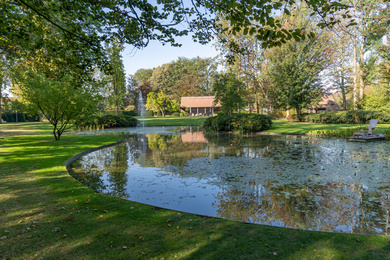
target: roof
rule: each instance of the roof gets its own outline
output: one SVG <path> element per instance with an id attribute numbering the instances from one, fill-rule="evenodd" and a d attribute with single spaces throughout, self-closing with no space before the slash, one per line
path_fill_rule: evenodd
<path id="1" fill-rule="evenodd" d="M 327 110 L 341 110 L 340 106 L 338 104 L 335 100 L 332 94 L 328 96 L 324 96 L 320 102 L 315 106 L 312 107 L 315 108 L 325 108 Z"/>
<path id="2" fill-rule="evenodd" d="M 213 96 L 200 96 L 196 97 L 181 97 L 181 107 L 192 107 L 196 108 L 197 107 L 201 108 L 206 107 L 204 108 L 213 107 L 219 107 L 221 106 L 219 102 L 217 103 L 219 104 L 214 104 L 215 97 Z"/>

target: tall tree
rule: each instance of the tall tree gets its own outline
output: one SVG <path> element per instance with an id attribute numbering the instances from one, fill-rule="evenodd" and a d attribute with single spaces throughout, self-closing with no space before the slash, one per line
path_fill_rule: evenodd
<path id="1" fill-rule="evenodd" d="M 115 39 L 108 48 L 109 62 L 110 68 L 108 78 L 109 76 L 109 100 L 114 104 L 115 110 L 116 115 L 119 115 L 119 106 L 123 105 L 123 100 L 126 94 L 125 83 L 125 78 L 124 67 L 121 55 L 121 53 L 123 50 L 123 46 Z"/>
<path id="2" fill-rule="evenodd" d="M 126 83 L 126 94 L 124 100 L 124 106 L 126 107 L 133 106 L 135 110 L 135 108 L 137 104 L 139 84 L 137 80 L 135 79 L 133 75 L 129 75 L 127 78 Z"/>
<path id="3" fill-rule="evenodd" d="M 243 98 L 245 94 L 245 84 L 241 81 L 232 73 L 222 74 L 218 75 L 214 83 L 213 88 L 213 92 L 215 96 L 215 103 L 220 102 L 222 111 L 231 115 L 234 111 L 238 111 L 245 106 L 245 102 Z"/>
<path id="4" fill-rule="evenodd" d="M 138 69 L 134 74 L 134 78 L 138 83 L 139 85 L 143 84 L 144 81 L 150 81 L 150 79 L 153 73 L 153 69 Z"/>
<path id="5" fill-rule="evenodd" d="M 318 103 L 321 99 L 323 95 L 323 91 L 321 79 L 321 75 L 328 66 L 332 57 L 332 49 L 329 44 L 330 36 L 328 32 L 324 31 L 316 31 L 316 37 L 299 41 L 291 41 L 281 46 L 268 50 L 266 55 L 269 61 L 269 75 L 272 81 L 273 96 L 275 101 L 275 106 L 284 109 L 295 108 L 298 119 L 301 119 L 302 110 Z M 310 33 L 314 28 L 311 23 L 307 18 L 305 10 L 300 9 L 296 9 L 293 17 L 290 17 L 286 22 L 286 26 L 306 25 L 306 30 Z"/>

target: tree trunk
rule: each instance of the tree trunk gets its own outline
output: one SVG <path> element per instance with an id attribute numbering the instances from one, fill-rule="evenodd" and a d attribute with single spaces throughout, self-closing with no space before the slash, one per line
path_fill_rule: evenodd
<path id="1" fill-rule="evenodd" d="M 363 71 L 364 65 L 364 49 L 366 38 L 367 37 L 363 37 L 362 42 L 360 48 L 360 64 L 359 68 L 360 82 L 360 93 L 359 97 L 361 101 L 364 97 L 365 82 L 364 81 L 364 69 Z"/>
<path id="2" fill-rule="evenodd" d="M 344 73 L 342 71 L 341 82 L 341 89 L 343 104 L 343 109 L 344 111 L 347 110 L 346 98 L 345 87 L 344 77 Z"/>
<path id="3" fill-rule="evenodd" d="M 2 122 L 2 94 L 3 80 L 4 79 L 0 78 L 0 125 Z"/>
<path id="4" fill-rule="evenodd" d="M 354 63 L 353 74 L 353 109 L 356 110 L 357 110 L 357 87 L 358 89 L 357 82 L 357 57 L 356 50 L 357 52 L 356 39 L 356 34 L 354 40 L 354 44 L 353 53 L 354 51 L 353 57 Z"/>

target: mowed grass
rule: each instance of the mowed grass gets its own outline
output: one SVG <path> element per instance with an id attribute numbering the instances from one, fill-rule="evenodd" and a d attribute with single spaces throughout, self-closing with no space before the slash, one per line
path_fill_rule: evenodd
<path id="1" fill-rule="evenodd" d="M 286 120 L 273 120 L 273 124 L 271 129 L 264 132 L 286 133 L 303 134 L 307 133 L 312 130 L 323 130 L 327 129 L 332 130 L 339 130 L 354 127 L 352 128 L 361 127 L 368 127 L 369 123 L 360 125 L 358 124 L 321 124 L 301 122 L 290 122 Z M 380 133 L 385 130 L 390 128 L 390 124 L 378 124 L 375 132 Z"/>
<path id="2" fill-rule="evenodd" d="M 119 141 L 120 137 L 110 136 L 77 136 L 65 133 L 61 141 L 56 142 L 51 134 L 52 128 L 48 123 L 0 124 L 0 259 L 30 259 L 34 258 L 65 259 L 383 259 L 390 258 L 390 239 L 386 236 L 372 236 L 315 232 L 271 227 L 211 218 L 161 209 L 96 193 L 73 179 L 66 171 L 64 164 L 72 156 L 88 149 Z"/>
<path id="3" fill-rule="evenodd" d="M 207 117 L 172 117 L 168 116 L 166 117 L 147 117 L 144 119 L 137 117 L 137 118 L 140 122 L 144 121 L 145 122 L 145 126 L 149 127 L 150 126 L 197 126 L 202 124 Z"/>

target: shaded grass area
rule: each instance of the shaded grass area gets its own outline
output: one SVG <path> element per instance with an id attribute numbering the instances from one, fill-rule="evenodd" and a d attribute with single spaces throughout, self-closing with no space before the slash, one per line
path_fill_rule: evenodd
<path id="1" fill-rule="evenodd" d="M 210 218 L 157 208 L 96 193 L 80 184 L 68 175 L 64 166 L 66 159 L 87 149 L 119 141 L 119 137 L 109 136 L 75 136 L 64 134 L 63 140 L 55 142 L 50 134 L 51 126 L 44 123 L 34 123 L 30 125 L 0 125 L 0 174 L 0 258 L 10 259 L 33 258 L 102 259 L 110 258 L 117 259 L 283 259 L 379 259 L 390 258 L 390 238 L 385 236 L 369 236 L 313 232 L 271 227 Z"/>

